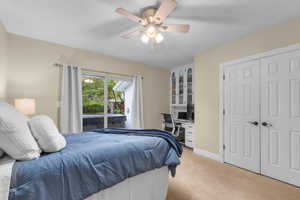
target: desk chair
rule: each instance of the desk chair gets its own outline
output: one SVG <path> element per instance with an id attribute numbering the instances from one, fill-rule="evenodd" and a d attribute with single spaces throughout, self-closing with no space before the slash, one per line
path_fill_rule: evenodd
<path id="1" fill-rule="evenodd" d="M 181 123 L 175 123 L 174 119 L 171 114 L 161 113 L 163 117 L 162 128 L 164 130 L 171 133 L 177 137 L 180 135 L 181 129 Z"/>

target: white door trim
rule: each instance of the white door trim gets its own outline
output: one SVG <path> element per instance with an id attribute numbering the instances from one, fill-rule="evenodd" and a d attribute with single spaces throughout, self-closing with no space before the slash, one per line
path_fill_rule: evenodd
<path id="1" fill-rule="evenodd" d="M 265 52 L 254 55 L 248 56 L 238 59 L 227 62 L 220 64 L 219 69 L 219 99 L 219 145 L 220 161 L 224 163 L 225 157 L 225 152 L 223 148 L 225 135 L 224 126 L 225 118 L 226 114 L 225 112 L 225 116 L 223 115 L 224 103 L 224 86 L 223 81 L 224 83 L 223 77 L 225 69 L 226 68 L 232 65 L 240 64 L 241 63 L 248 62 L 252 60 L 256 60 L 276 55 L 291 52 L 296 50 L 300 50 L 300 43 L 292 45 L 286 47 L 274 49 L 270 51 Z"/>

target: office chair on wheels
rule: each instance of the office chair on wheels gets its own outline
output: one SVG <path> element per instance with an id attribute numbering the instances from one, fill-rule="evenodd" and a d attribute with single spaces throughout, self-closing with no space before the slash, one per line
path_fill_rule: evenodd
<path id="1" fill-rule="evenodd" d="M 174 119 L 171 114 L 163 113 L 161 113 L 163 117 L 162 128 L 164 130 L 171 133 L 180 141 L 184 140 L 184 136 L 182 138 L 182 135 L 184 135 L 184 129 L 181 127 L 181 123 L 176 123 L 174 120 Z"/>

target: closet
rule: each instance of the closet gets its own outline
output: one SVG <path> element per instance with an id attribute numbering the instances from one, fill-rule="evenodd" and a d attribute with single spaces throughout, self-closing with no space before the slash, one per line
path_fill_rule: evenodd
<path id="1" fill-rule="evenodd" d="M 222 83 L 223 98 L 222 102 L 223 106 L 223 127 L 224 161 L 242 168 L 287 182 L 295 185 L 300 186 L 300 45 L 287 48 L 281 49 L 222 65 L 223 80 Z"/>

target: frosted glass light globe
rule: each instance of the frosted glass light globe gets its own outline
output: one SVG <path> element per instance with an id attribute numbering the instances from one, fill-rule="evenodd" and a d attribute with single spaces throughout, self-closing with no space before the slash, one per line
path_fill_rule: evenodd
<path id="1" fill-rule="evenodd" d="M 156 43 L 160 43 L 164 40 L 164 36 L 160 33 L 158 33 L 155 37 L 155 39 Z"/>
<path id="2" fill-rule="evenodd" d="M 146 44 L 148 44 L 150 39 L 146 34 L 143 34 L 141 37 L 141 41 Z"/>

